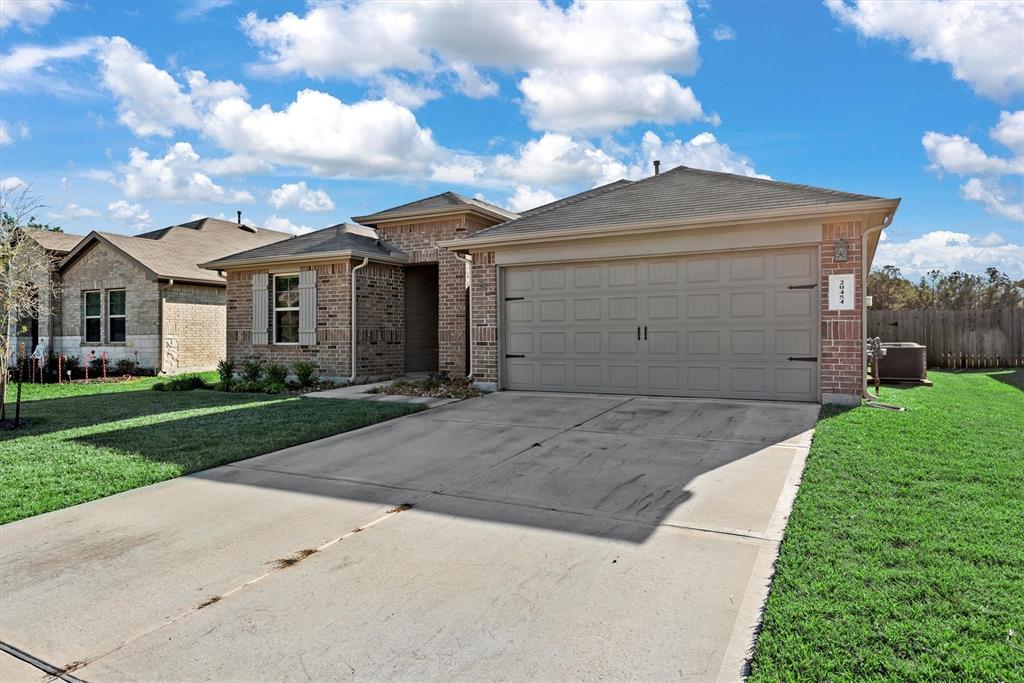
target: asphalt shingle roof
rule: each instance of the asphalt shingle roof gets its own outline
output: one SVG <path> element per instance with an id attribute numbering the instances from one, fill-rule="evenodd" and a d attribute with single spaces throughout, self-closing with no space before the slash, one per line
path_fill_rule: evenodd
<path id="1" fill-rule="evenodd" d="M 343 223 L 283 241 L 237 253 L 216 260 L 217 265 L 229 265 L 233 262 L 246 262 L 254 260 L 271 259 L 275 257 L 314 256 L 318 254 L 352 250 L 368 255 L 389 256 L 404 256 L 403 252 L 385 241 L 360 233 L 369 230 L 364 226 Z"/>
<path id="2" fill-rule="evenodd" d="M 53 253 L 62 255 L 71 251 L 86 236 L 82 235 L 55 232 L 47 230 L 31 228 L 26 228 L 25 233 L 29 236 L 44 249 Z"/>
<path id="3" fill-rule="evenodd" d="M 469 198 L 454 192 L 449 191 L 441 194 L 397 206 L 364 216 L 354 217 L 356 221 L 369 225 L 384 221 L 392 217 L 398 217 L 419 212 L 427 212 L 454 207 L 475 207 L 510 218 L 516 217 L 517 214 L 485 201 L 473 198 Z"/>
<path id="4" fill-rule="evenodd" d="M 203 219 L 165 228 L 135 236 L 101 232 L 97 234 L 159 277 L 221 284 L 226 280 L 215 272 L 202 268 L 198 264 L 218 259 L 244 249 L 290 240 L 291 234 L 247 226 L 240 227 L 234 222 L 211 218 Z"/>
<path id="5" fill-rule="evenodd" d="M 579 229 L 647 221 L 702 218 L 716 215 L 758 211 L 776 208 L 790 208 L 874 199 L 878 197 L 679 166 L 636 182 L 618 181 L 526 212 L 519 218 L 478 231 L 470 238 L 524 235 L 552 230 Z"/>

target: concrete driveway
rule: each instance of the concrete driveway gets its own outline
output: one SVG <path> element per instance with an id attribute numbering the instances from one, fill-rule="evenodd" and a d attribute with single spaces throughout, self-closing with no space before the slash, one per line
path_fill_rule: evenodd
<path id="1" fill-rule="evenodd" d="M 501 393 L 452 405 L 0 527 L 0 641 L 84 680 L 502 679 L 735 679 L 741 671 L 819 408 L 815 405 L 610 396 Z M 42 673 L 0 653 L 4 681 Z"/>

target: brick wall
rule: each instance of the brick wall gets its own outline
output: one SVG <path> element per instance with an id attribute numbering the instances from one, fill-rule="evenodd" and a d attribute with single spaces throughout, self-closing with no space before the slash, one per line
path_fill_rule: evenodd
<path id="1" fill-rule="evenodd" d="M 350 376 L 350 294 L 349 281 L 351 265 L 347 260 L 335 263 L 277 269 L 277 273 L 293 273 L 302 270 L 315 270 L 317 274 L 317 345 L 253 345 L 251 336 L 253 299 L 251 280 L 254 273 L 269 272 L 267 268 L 229 272 L 227 276 L 227 327 L 226 344 L 227 356 L 240 364 L 249 359 L 260 359 L 266 362 L 290 366 L 297 361 L 308 361 L 315 365 L 320 376 L 327 378 L 341 378 Z M 273 273 L 271 272 L 268 300 L 268 319 L 271 323 L 270 339 L 272 343 L 273 299 Z"/>
<path id="2" fill-rule="evenodd" d="M 454 375 L 464 375 L 467 371 L 466 363 L 467 357 L 467 264 L 455 254 L 437 246 L 437 242 L 465 237 L 491 224 L 466 216 L 427 221 L 383 224 L 377 227 L 379 235 L 409 255 L 409 264 L 424 263 L 438 263 L 439 297 L 438 339 L 439 343 L 439 369 Z"/>
<path id="3" fill-rule="evenodd" d="M 821 321 L 820 384 L 823 401 L 833 401 L 854 403 L 859 402 L 865 376 L 864 359 L 864 332 L 862 328 L 863 295 L 861 234 L 863 224 L 859 221 L 824 224 L 822 229 L 820 301 Z M 828 309 L 828 277 L 833 274 L 853 274 L 855 285 L 855 301 L 853 310 L 834 311 Z M 835 242 L 842 237 L 848 244 L 848 259 L 842 262 L 835 261 Z"/>
<path id="4" fill-rule="evenodd" d="M 493 252 L 473 253 L 472 280 L 473 296 L 472 345 L 474 377 L 476 382 L 496 385 L 498 380 L 498 317 L 499 313 L 497 293 L 497 269 Z"/>
<path id="5" fill-rule="evenodd" d="M 405 349 L 404 272 L 403 267 L 372 262 L 356 272 L 357 284 L 357 358 L 358 372 L 361 376 L 374 377 L 384 376 L 389 377 L 403 375 L 405 366 Z"/>
<path id="6" fill-rule="evenodd" d="M 55 351 L 82 358 L 93 349 L 98 355 L 105 351 L 112 360 L 127 358 L 135 360 L 143 367 L 154 369 L 160 368 L 160 294 L 158 282 L 148 278 L 148 274 L 132 260 L 105 244 L 99 243 L 78 258 L 62 275 L 60 306 L 61 334 L 53 339 Z M 110 343 L 108 339 L 107 313 L 108 301 L 107 292 L 112 289 L 124 289 L 126 293 L 126 343 Z M 100 343 L 85 343 L 83 334 L 84 316 L 84 292 L 91 290 L 100 291 L 102 304 L 102 334 Z"/>
<path id="7" fill-rule="evenodd" d="M 163 326 L 162 367 L 164 372 L 172 373 L 214 369 L 218 361 L 225 357 L 226 347 L 226 293 L 224 287 L 181 284 L 176 284 L 163 289 Z"/>

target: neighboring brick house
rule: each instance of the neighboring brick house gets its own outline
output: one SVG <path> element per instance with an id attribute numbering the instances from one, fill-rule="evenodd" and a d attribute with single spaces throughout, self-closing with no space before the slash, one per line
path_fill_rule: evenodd
<path id="1" fill-rule="evenodd" d="M 298 360 L 312 361 L 323 377 L 365 379 L 433 369 L 468 375 L 482 388 L 852 403 L 861 400 L 865 378 L 863 287 L 882 229 L 889 225 L 900 201 L 682 167 L 635 182 L 622 180 L 515 215 L 488 204 L 448 193 L 366 216 L 280 244 L 256 249 L 205 264 L 228 272 L 227 355 L 290 364 Z M 353 280 L 356 306 L 352 320 Z"/>
<path id="2" fill-rule="evenodd" d="M 51 338 L 60 334 L 60 315 L 59 304 L 60 277 L 57 267 L 59 263 L 85 236 L 41 229 L 25 228 L 23 232 L 43 248 L 52 260 L 52 266 L 45 272 L 39 272 L 34 279 L 38 303 L 38 314 L 33 318 L 18 321 L 13 332 L 14 343 L 10 347 L 15 358 L 28 357 L 37 351 L 44 355 L 51 347 Z"/>
<path id="3" fill-rule="evenodd" d="M 445 371 L 457 376 L 467 372 L 467 309 L 468 265 L 464 259 L 437 246 L 440 241 L 458 238 L 517 216 L 491 204 L 450 192 L 355 219 L 362 224 L 340 224 L 296 238 L 287 242 L 254 249 L 209 262 L 204 266 L 226 271 L 228 307 L 227 355 L 239 361 L 251 358 L 289 365 L 300 360 L 313 362 L 322 377 L 335 379 L 389 377 L 411 372 Z M 352 363 L 352 289 L 354 272 L 356 300 L 355 370 Z"/>
<path id="4" fill-rule="evenodd" d="M 226 322 L 226 279 L 222 274 L 202 268 L 197 264 L 247 248 L 288 240 L 292 235 L 213 218 L 206 218 L 134 236 L 94 231 L 81 240 L 58 265 L 61 282 L 60 304 L 57 308 L 61 323 L 59 334 L 53 335 L 53 351 L 85 360 L 90 353 L 105 354 L 113 362 L 126 357 L 142 367 L 167 374 L 210 369 L 225 356 Z"/>

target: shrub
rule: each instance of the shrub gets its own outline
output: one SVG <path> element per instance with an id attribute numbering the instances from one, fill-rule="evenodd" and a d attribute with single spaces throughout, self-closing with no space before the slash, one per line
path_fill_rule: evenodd
<path id="1" fill-rule="evenodd" d="M 165 383 L 158 383 L 154 385 L 154 390 L 159 385 L 163 384 L 165 388 L 156 390 L 177 391 L 187 391 L 197 389 L 205 388 L 205 383 L 199 375 L 181 375 L 172 378 Z"/>
<path id="2" fill-rule="evenodd" d="M 230 385 L 230 391 L 234 393 L 259 393 L 263 391 L 263 383 L 258 381 L 256 382 L 248 382 L 244 381 L 237 382 Z"/>
<path id="3" fill-rule="evenodd" d="M 265 369 L 267 382 L 273 384 L 284 385 L 288 374 L 288 367 L 280 364 L 268 364 Z"/>
<path id="4" fill-rule="evenodd" d="M 225 385 L 229 385 L 232 381 L 234 377 L 235 367 L 235 361 L 231 358 L 218 361 L 217 370 L 219 377 L 219 384 Z"/>
<path id="5" fill-rule="evenodd" d="M 81 362 L 79 356 L 66 356 L 61 363 L 63 372 L 66 380 L 69 371 L 72 377 L 79 375 L 81 371 Z"/>
<path id="6" fill-rule="evenodd" d="M 257 382 L 260 380 L 263 370 L 263 364 L 261 360 L 257 359 L 252 359 L 244 362 L 242 372 L 244 380 L 247 382 Z"/>
<path id="7" fill-rule="evenodd" d="M 305 387 L 312 386 L 315 382 L 314 376 L 315 374 L 315 365 L 306 361 L 299 361 L 293 364 L 292 369 L 301 385 Z"/>
<path id="8" fill-rule="evenodd" d="M 89 361 L 89 365 L 90 377 L 94 378 L 99 377 L 102 375 L 104 363 L 103 359 L 101 355 L 97 355 L 96 357 Z"/>
<path id="9" fill-rule="evenodd" d="M 131 375 L 137 373 L 137 365 L 135 361 L 130 359 L 125 358 L 117 361 L 116 364 L 117 373 L 120 375 Z"/>
<path id="10" fill-rule="evenodd" d="M 275 382 L 267 380 L 262 386 L 263 393 L 268 394 L 278 394 L 282 393 L 286 390 L 286 386 L 282 383 Z"/>

